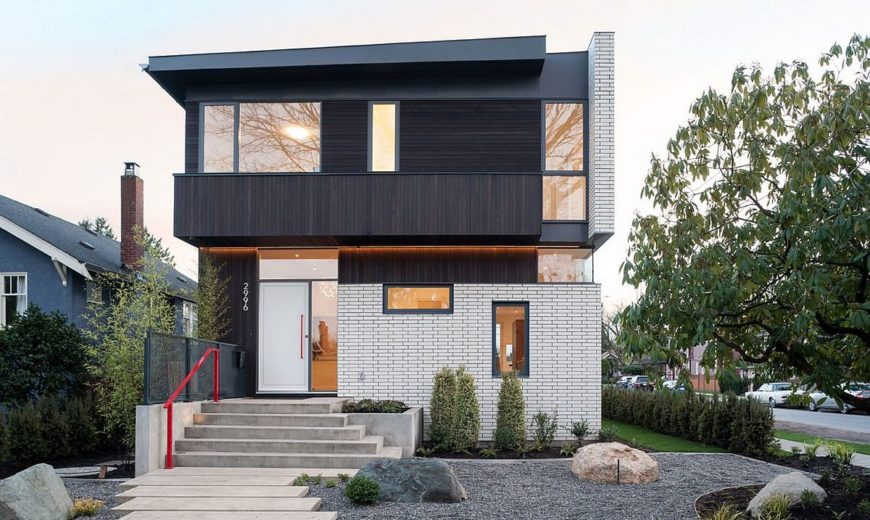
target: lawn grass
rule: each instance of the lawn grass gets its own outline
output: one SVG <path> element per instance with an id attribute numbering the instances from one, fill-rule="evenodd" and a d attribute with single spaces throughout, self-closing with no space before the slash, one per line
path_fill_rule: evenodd
<path id="1" fill-rule="evenodd" d="M 811 444 L 817 440 L 821 439 L 823 441 L 833 441 L 841 443 L 853 449 L 855 453 L 870 455 L 870 444 L 865 444 L 834 439 L 821 438 L 817 436 L 777 429 L 775 432 L 775 437 L 778 438 L 796 442 L 800 442 L 806 444 Z"/>
<path id="2" fill-rule="evenodd" d="M 602 426 L 613 428 L 617 432 L 617 436 L 627 443 L 632 441 L 640 446 L 660 452 L 693 452 L 724 453 L 726 450 L 708 445 L 654 432 L 641 427 L 607 419 L 602 419 Z"/>

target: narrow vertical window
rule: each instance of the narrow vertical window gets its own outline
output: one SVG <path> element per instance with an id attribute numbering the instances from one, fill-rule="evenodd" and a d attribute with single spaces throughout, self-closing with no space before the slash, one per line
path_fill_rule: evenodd
<path id="1" fill-rule="evenodd" d="M 528 315 L 529 311 L 528 303 L 522 302 L 493 303 L 493 349 L 492 372 L 494 377 L 500 377 L 504 372 L 515 371 L 520 377 L 529 377 L 529 345 L 528 341 L 529 329 Z"/>
<path id="2" fill-rule="evenodd" d="M 397 158 L 397 103 L 371 103 L 370 130 L 370 172 L 396 172 Z"/>
<path id="3" fill-rule="evenodd" d="M 584 170 L 584 120 L 582 103 L 547 103 L 545 109 L 545 123 L 546 127 L 545 144 L 545 171 L 568 171 L 579 172 Z"/>
<path id="4" fill-rule="evenodd" d="M 206 173 L 225 173 L 234 171 L 235 135 L 235 105 L 204 105 L 202 120 L 203 129 L 202 134 L 203 138 L 202 149 L 202 171 Z"/>

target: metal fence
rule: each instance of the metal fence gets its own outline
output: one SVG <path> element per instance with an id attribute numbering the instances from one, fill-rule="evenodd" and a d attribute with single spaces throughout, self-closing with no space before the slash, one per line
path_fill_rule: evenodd
<path id="1" fill-rule="evenodd" d="M 220 352 L 220 398 L 243 397 L 245 394 L 245 351 L 236 345 L 162 333 L 150 332 L 146 340 L 145 348 L 144 383 L 144 404 L 156 404 L 165 402 L 190 371 L 193 366 L 208 348 L 217 347 Z M 212 398 L 214 374 L 210 358 L 193 377 L 179 396 L 179 401 L 193 401 Z"/>

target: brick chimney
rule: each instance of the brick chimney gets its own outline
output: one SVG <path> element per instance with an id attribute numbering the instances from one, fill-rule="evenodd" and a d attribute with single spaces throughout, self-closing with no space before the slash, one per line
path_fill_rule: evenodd
<path id="1" fill-rule="evenodd" d="M 121 178 L 121 263 L 129 268 L 136 269 L 141 268 L 141 260 L 144 254 L 144 248 L 135 241 L 134 229 L 144 229 L 144 184 L 142 178 L 138 176 L 139 165 L 134 162 L 125 162 L 124 173 Z"/>

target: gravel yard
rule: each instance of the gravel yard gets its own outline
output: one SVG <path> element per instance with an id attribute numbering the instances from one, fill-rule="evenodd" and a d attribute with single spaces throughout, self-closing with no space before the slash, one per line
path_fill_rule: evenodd
<path id="1" fill-rule="evenodd" d="M 114 496 L 119 493 L 119 482 L 113 481 L 95 481 L 71 479 L 65 479 L 64 482 L 73 500 L 80 498 L 95 498 L 103 501 L 107 504 L 95 516 L 87 518 L 98 520 L 102 520 L 115 519 L 121 516 L 114 513 L 108 510 L 116 505 Z"/>
<path id="2" fill-rule="evenodd" d="M 571 473 L 569 460 L 499 461 L 447 461 L 454 469 L 469 495 L 469 500 L 460 504 L 409 504 L 383 503 L 366 507 L 354 507 L 342 494 L 343 484 L 333 489 L 313 485 L 309 496 L 323 497 L 322 510 L 338 511 L 340 520 L 389 518 L 394 519 L 421 518 L 444 519 L 587 519 L 593 520 L 637 518 L 665 520 L 697 518 L 693 509 L 694 500 L 705 492 L 728 486 L 765 483 L 776 475 L 790 470 L 729 454 L 681 454 L 661 453 L 652 455 L 660 462 L 660 481 L 651 484 L 618 486 L 580 481 Z"/>

